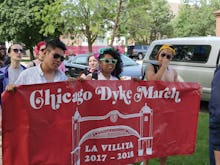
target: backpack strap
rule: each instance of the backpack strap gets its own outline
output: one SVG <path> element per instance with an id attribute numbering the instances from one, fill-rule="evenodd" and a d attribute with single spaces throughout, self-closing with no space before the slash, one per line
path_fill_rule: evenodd
<path id="1" fill-rule="evenodd" d="M 152 65 L 154 68 L 154 73 L 157 73 L 159 69 L 159 65 L 153 64 Z"/>
<path id="2" fill-rule="evenodd" d="M 159 69 L 159 65 L 151 63 L 150 63 L 154 68 L 154 73 L 157 73 Z M 146 75 L 145 71 L 142 77 L 142 80 L 144 80 Z"/>
<path id="3" fill-rule="evenodd" d="M 92 79 L 97 80 L 98 80 L 98 73 L 96 72 L 92 72 Z"/>

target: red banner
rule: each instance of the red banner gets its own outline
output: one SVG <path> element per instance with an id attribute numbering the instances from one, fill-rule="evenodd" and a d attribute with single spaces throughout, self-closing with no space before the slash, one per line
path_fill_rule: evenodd
<path id="1" fill-rule="evenodd" d="M 68 165 L 101 164 L 121 164 L 132 163 L 151 158 L 182 154 L 193 154 L 195 147 L 196 135 L 198 116 L 200 105 L 199 85 L 195 83 L 178 83 L 152 82 L 140 81 L 136 82 L 127 80 L 129 81 L 78 81 L 71 83 L 67 82 L 20 86 L 12 93 L 4 93 L 2 100 L 3 104 L 3 165 L 16 165 L 20 164 L 25 165 Z"/>

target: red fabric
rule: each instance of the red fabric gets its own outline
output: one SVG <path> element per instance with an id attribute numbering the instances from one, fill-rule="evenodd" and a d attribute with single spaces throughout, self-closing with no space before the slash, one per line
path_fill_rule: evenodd
<path id="1" fill-rule="evenodd" d="M 4 93 L 2 98 L 3 104 L 3 165 L 40 165 L 38 164 L 49 165 L 94 164 L 123 164 L 136 162 L 156 157 L 185 154 L 191 154 L 195 151 L 197 125 L 200 102 L 199 85 L 195 83 L 185 83 L 151 82 L 126 80 L 128 81 L 82 81 L 53 83 L 34 85 L 19 86 L 14 93 Z"/>

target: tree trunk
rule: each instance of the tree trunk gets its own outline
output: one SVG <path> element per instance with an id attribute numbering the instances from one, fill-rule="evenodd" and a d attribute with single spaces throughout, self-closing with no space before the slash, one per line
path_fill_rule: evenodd
<path id="1" fill-rule="evenodd" d="M 123 0 L 119 0 L 119 4 L 118 5 L 116 18 L 115 18 L 113 31 L 111 41 L 109 45 L 110 46 L 112 47 L 113 45 L 114 39 L 118 30 L 119 24 L 119 19 L 121 11 Z"/>
<path id="2" fill-rule="evenodd" d="M 92 45 L 93 43 L 91 37 L 86 38 L 88 39 L 88 52 L 91 53 L 92 53 Z"/>
<path id="3" fill-rule="evenodd" d="M 30 59 L 31 61 L 35 59 L 33 52 L 33 47 L 31 47 L 29 48 L 30 52 Z"/>

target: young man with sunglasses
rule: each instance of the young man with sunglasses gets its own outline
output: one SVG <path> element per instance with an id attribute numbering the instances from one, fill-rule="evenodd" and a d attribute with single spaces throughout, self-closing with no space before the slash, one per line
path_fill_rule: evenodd
<path id="1" fill-rule="evenodd" d="M 6 90 L 9 91 L 13 90 L 16 84 L 17 85 L 32 84 L 36 84 L 52 82 L 56 82 L 63 81 L 67 80 L 67 76 L 57 68 L 61 65 L 60 64 L 64 61 L 64 52 L 66 49 L 66 47 L 64 43 L 58 39 L 53 39 L 55 40 L 48 41 L 46 46 L 44 59 L 42 63 L 34 67 L 29 68 L 22 73 L 18 78 L 14 85 L 9 85 Z"/>

